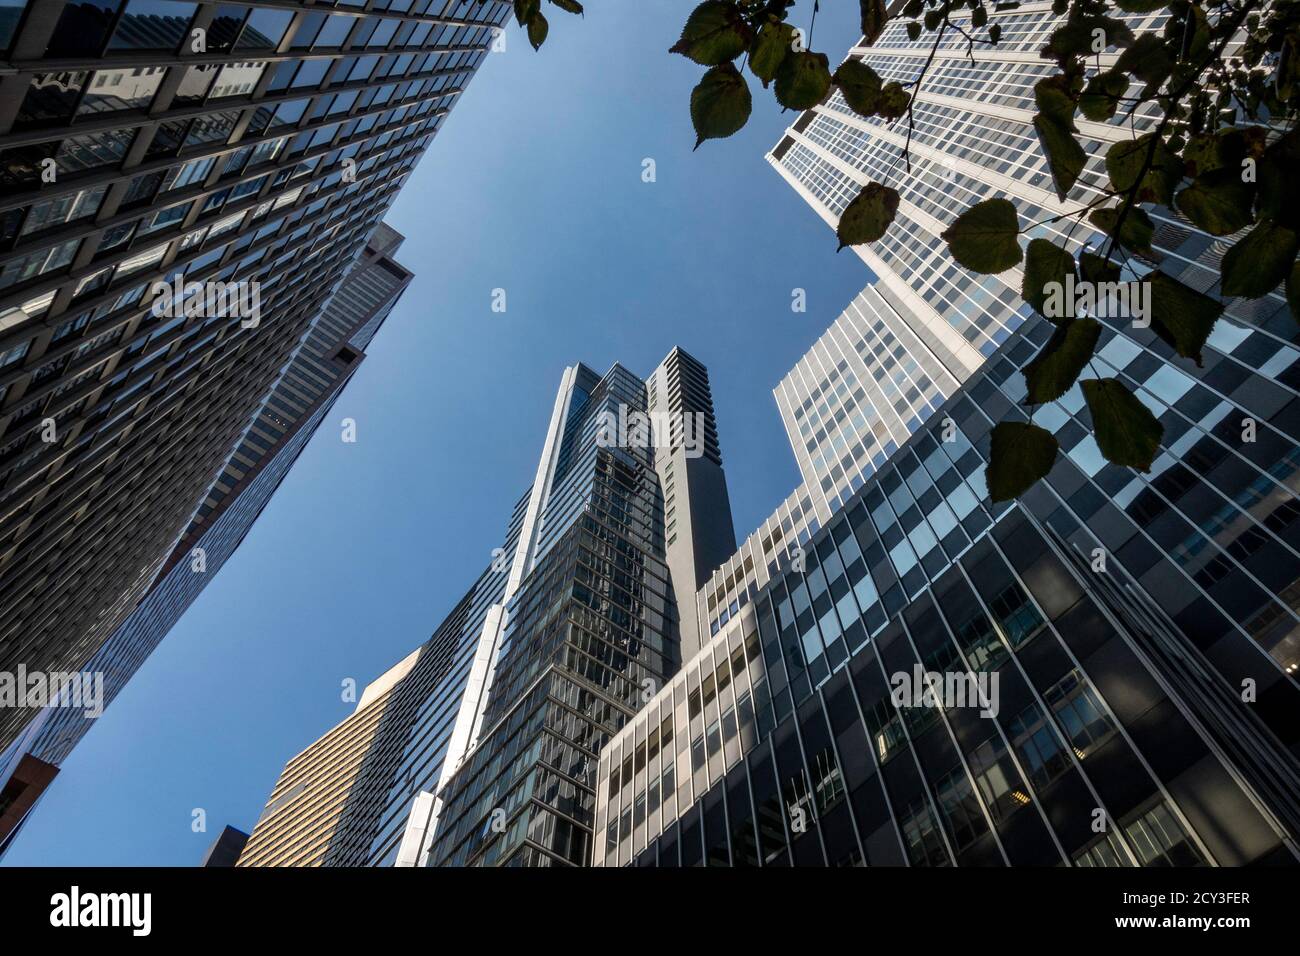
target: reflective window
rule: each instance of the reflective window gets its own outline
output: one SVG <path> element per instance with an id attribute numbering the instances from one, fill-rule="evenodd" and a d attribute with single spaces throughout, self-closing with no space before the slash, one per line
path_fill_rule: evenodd
<path id="1" fill-rule="evenodd" d="M 265 8 L 253 8 L 235 45 L 235 49 L 262 50 L 273 50 L 277 49 L 285 34 L 293 15 L 291 11 Z"/>
<path id="2" fill-rule="evenodd" d="M 229 64 L 223 66 L 209 95 L 212 100 L 226 97 L 251 95 L 266 68 L 266 62 L 241 63 Z"/>
<path id="3" fill-rule="evenodd" d="M 206 96 L 221 68 L 215 64 L 202 64 L 188 67 L 178 87 L 171 105 L 175 108 L 200 104 Z"/>
<path id="4" fill-rule="evenodd" d="M 82 190 L 75 193 L 35 203 L 31 208 L 22 227 L 21 234 L 25 235 L 63 224 L 94 216 L 108 187 L 101 185 Z"/>
<path id="5" fill-rule="evenodd" d="M 71 117 L 88 76 L 87 71 L 57 71 L 32 75 L 25 97 L 14 124 L 20 128 L 66 120 Z"/>
<path id="6" fill-rule="evenodd" d="M 243 24 L 248 7 L 223 5 L 218 8 L 211 23 L 207 29 L 206 48 L 208 53 L 227 52 L 232 48 Z"/>
<path id="7" fill-rule="evenodd" d="M 197 5 L 169 0 L 129 0 L 126 9 L 109 44 L 108 52 L 175 52 L 187 37 L 187 30 Z"/>
<path id="8" fill-rule="evenodd" d="M 137 67 L 121 69 L 97 71 L 92 78 L 78 111 L 78 115 L 147 109 L 166 73 L 166 67 Z"/>
<path id="9" fill-rule="evenodd" d="M 120 4 L 120 0 L 81 0 L 81 2 L 69 2 L 64 8 L 57 26 L 47 46 L 46 55 L 50 57 L 91 57 L 100 55 L 112 25 L 113 18 Z M 15 5 L 21 10 L 23 3 L 19 2 Z"/>
<path id="10" fill-rule="evenodd" d="M 1044 693 L 1044 697 L 1063 727 L 1080 759 L 1084 758 L 1094 745 L 1109 735 L 1114 729 L 1110 719 L 1105 713 L 1095 691 L 1078 670 L 1074 670 L 1055 685 Z"/>

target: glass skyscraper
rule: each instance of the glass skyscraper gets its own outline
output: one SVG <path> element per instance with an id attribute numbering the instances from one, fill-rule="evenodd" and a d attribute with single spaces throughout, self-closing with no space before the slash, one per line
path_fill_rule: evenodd
<path id="1" fill-rule="evenodd" d="M 900 158 L 906 132 L 851 113 L 837 94 L 796 120 L 769 158 L 830 225 L 867 180 L 896 183 L 902 196 L 898 218 L 880 243 L 854 248 L 878 276 L 777 388 L 778 403 L 805 482 L 707 583 L 697 601 L 712 641 L 601 753 L 596 862 L 607 865 L 994 864 L 1149 865 L 1296 862 L 1300 822 L 1300 507 L 1300 368 L 1295 329 L 1281 295 L 1229 302 L 1194 378 L 1153 332 L 1106 319 L 1094 373 L 1124 380 L 1165 426 L 1162 452 L 1147 475 L 1105 463 L 1095 443 L 1080 388 L 1035 411 L 1034 422 L 1054 432 L 1064 453 L 1048 477 L 1015 504 L 992 505 L 983 478 L 993 423 L 1025 419 L 1022 368 L 1049 338 L 1052 326 L 1019 303 L 1020 272 L 977 277 L 953 263 L 939 234 L 961 210 L 988 196 L 1007 196 L 1031 223 L 1062 212 L 1032 133 L 1033 82 L 1055 69 L 1034 55 L 1057 22 L 1047 3 L 989 16 L 1003 26 L 1000 45 L 968 57 L 964 39 L 941 49 L 917 99 L 911 176 Z M 1215 292 L 1223 243 L 1194 230 L 1172 212 L 1154 211 L 1160 268 L 1197 290 Z M 873 47 L 853 49 L 886 79 L 913 80 L 929 50 L 894 21 Z M 1131 133 L 1112 125 L 1079 121 L 1088 161 L 1078 205 L 1097 197 L 1105 145 Z M 909 677 L 933 674 L 988 695 L 975 703 L 898 692 Z M 1134 30 L 1161 28 L 1164 12 L 1127 17 Z M 1067 241 L 1060 223 L 1029 231 Z M 1095 237 L 1084 227 L 1069 247 Z"/>
<path id="2" fill-rule="evenodd" d="M 381 222 L 352 269 L 290 361 L 195 516 L 142 600 L 81 669 L 85 673 L 103 675 L 103 707 L 108 706 L 239 546 L 365 356 L 367 346 L 412 279 L 412 274 L 392 258 L 403 238 Z M 49 706 L 37 717 L 22 709 L 12 715 L 30 720 L 36 731 L 22 735 L 15 751 L 51 768 L 58 768 L 98 718 L 79 707 Z M 8 786 L 9 776 L 0 776 L 0 786 Z"/>
<path id="3" fill-rule="evenodd" d="M 646 380 L 617 364 L 602 376 L 583 364 L 572 366 L 562 377 L 533 485 L 515 506 L 503 547 L 403 676 L 351 788 L 349 816 L 335 832 L 323 863 L 420 865 L 461 864 L 563 865 L 589 862 L 594 806 L 594 774 L 598 749 L 674 671 L 697 644 L 694 596 L 705 577 L 735 547 L 707 372 L 695 358 L 675 348 Z M 273 830 L 312 832 L 321 809 L 308 796 L 283 798 L 308 771 L 298 761 L 288 766 L 240 864 L 276 863 L 279 858 L 257 848 L 271 843 Z"/>
<path id="4" fill-rule="evenodd" d="M 184 532 L 249 463 L 231 455 L 242 435 L 266 442 L 261 426 L 248 427 L 290 357 L 342 280 L 481 62 L 511 7 L 500 0 L 341 0 L 335 5 L 281 2 L 249 5 L 179 0 L 31 0 L 0 9 L 0 371 L 0 670 L 77 671 L 109 639 L 149 590 Z"/>

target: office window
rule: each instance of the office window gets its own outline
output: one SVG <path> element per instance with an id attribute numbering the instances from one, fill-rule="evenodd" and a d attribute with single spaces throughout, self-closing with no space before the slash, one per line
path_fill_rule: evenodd
<path id="1" fill-rule="evenodd" d="M 120 0 L 75 0 L 66 4 L 46 49 L 46 57 L 58 58 L 94 57 L 100 55 L 112 24 L 114 16 L 120 4 Z M 5 4 L 22 7 L 22 2 Z"/>
<path id="2" fill-rule="evenodd" d="M 1034 787 L 1041 789 L 1065 772 L 1071 764 L 1058 736 L 1036 704 L 1030 704 L 1008 723 L 1008 732 Z"/>
<path id="3" fill-rule="evenodd" d="M 1104 711 L 1095 691 L 1080 672 L 1076 669 L 1044 693 L 1044 698 L 1061 724 L 1077 755 L 1082 760 L 1090 749 L 1114 731 L 1113 725 Z"/>
<path id="4" fill-rule="evenodd" d="M 130 0 L 108 47 L 108 52 L 174 52 L 180 48 L 182 41 L 188 41 L 187 30 L 196 8 L 196 4 L 164 0 Z"/>
<path id="5" fill-rule="evenodd" d="M 291 10 L 263 8 L 253 8 L 235 44 L 235 49 L 268 51 L 277 49 L 283 39 L 293 15 Z"/>
<path id="6" fill-rule="evenodd" d="M 1123 827 L 1125 836 L 1133 848 L 1142 866 L 1160 867 L 1205 865 L 1205 860 L 1165 802 L 1161 800 L 1136 819 Z"/>

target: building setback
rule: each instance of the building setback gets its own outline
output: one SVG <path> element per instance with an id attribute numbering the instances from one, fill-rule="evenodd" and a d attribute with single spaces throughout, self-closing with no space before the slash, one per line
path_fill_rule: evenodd
<path id="1" fill-rule="evenodd" d="M 0 20 L 0 253 L 0 669 L 77 670 L 87 662 L 145 595 L 204 500 L 280 372 L 352 263 L 484 57 L 510 4 L 469 0 L 414 0 L 326 11 L 286 2 L 253 6 L 164 0 L 32 0 Z M 206 292 L 176 303 L 159 283 L 180 277 Z M 0 725 L 0 744 L 17 736 L 19 715 Z"/>

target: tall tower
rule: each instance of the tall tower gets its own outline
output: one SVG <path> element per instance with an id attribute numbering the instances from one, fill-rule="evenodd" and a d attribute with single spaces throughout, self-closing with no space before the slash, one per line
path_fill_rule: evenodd
<path id="1" fill-rule="evenodd" d="M 178 541 L 146 595 L 84 666 L 84 671 L 104 674 L 104 705 L 108 706 L 240 545 L 362 361 L 369 343 L 414 276 L 392 258 L 403 237 L 381 222 L 338 291 L 308 333 L 205 498 L 189 528 Z M 44 761 L 60 765 L 94 723 L 77 708 L 55 707 L 27 751 Z"/>
<path id="2" fill-rule="evenodd" d="M 77 670 L 97 651 L 148 591 L 293 352 L 340 282 L 482 61 L 511 5 L 500 0 L 401 0 L 376 9 L 321 9 L 296 3 L 254 7 L 182 0 L 32 0 L 0 21 L 0 397 L 0 670 Z"/>
<path id="3" fill-rule="evenodd" d="M 353 775 L 352 815 L 337 826 L 325 864 L 457 865 L 468 862 L 552 865 L 590 862 L 594 770 L 598 749 L 680 666 L 684 627 L 700 619 L 694 604 L 696 584 L 734 543 L 706 370 L 698 361 L 676 348 L 647 380 L 616 364 L 603 375 L 580 363 L 563 372 L 532 486 L 518 502 L 494 560 L 425 647 L 386 705 L 382 730 Z M 289 776 L 311 776 L 303 758 L 331 748 L 310 748 L 283 776 L 271 801 L 294 789 Z M 267 808 L 240 863 L 244 866 L 274 817 L 296 811 Z M 671 491 L 677 541 L 669 545 L 667 500 Z M 304 814 L 318 813 L 312 799 L 301 797 Z M 424 659 L 443 662 L 417 677 Z"/>
<path id="4" fill-rule="evenodd" d="M 1047 477 L 1015 503 L 991 503 L 984 478 L 994 422 L 1027 419 L 1022 370 L 1051 337 L 1052 324 L 1019 305 L 1020 272 L 972 276 L 952 261 L 939 234 L 961 210 L 986 197 L 1006 196 L 1028 223 L 1061 214 L 1031 128 L 1034 81 L 1053 70 L 1036 53 L 1057 20 L 1046 3 L 988 15 L 1003 26 L 1003 42 L 968 54 L 963 40 L 940 50 L 916 100 L 911 174 L 900 159 L 906 132 L 850 113 L 837 94 L 796 120 L 769 158 L 830 225 L 866 181 L 889 182 L 902 194 L 898 217 L 880 243 L 854 248 L 878 276 L 782 382 L 776 397 L 805 481 L 706 583 L 697 602 L 708 642 L 602 751 L 597 778 L 598 865 L 1229 865 L 1300 862 L 1300 506 L 1300 338 L 1280 290 L 1255 300 L 1230 300 L 1194 374 L 1152 330 L 1104 317 L 1092 375 L 1120 378 L 1163 424 L 1163 448 L 1148 474 L 1108 464 L 1098 450 L 1080 386 L 1033 411 L 1035 423 L 1053 433 L 1063 453 Z M 1159 208 L 1152 213 L 1159 267 L 1195 290 L 1216 293 L 1222 243 Z M 895 20 L 871 48 L 854 48 L 886 80 L 914 81 L 929 53 Z M 1104 145 L 1133 134 L 1125 127 L 1079 121 L 1088 163 L 1079 204 L 1096 199 Z M 1076 247 L 1092 233 L 1051 224 L 1028 231 Z M 1124 17 L 1135 33 L 1163 25 L 1159 12 Z M 931 699 L 910 679 L 937 674 L 942 690 Z"/>
<path id="5" fill-rule="evenodd" d="M 647 379 L 647 410 L 652 419 L 667 423 L 668 442 L 655 442 L 654 466 L 663 490 L 665 514 L 665 549 L 673 599 L 681 610 L 679 625 L 682 658 L 691 657 L 702 644 L 697 615 L 692 613 L 695 594 L 712 572 L 735 551 L 735 540 L 725 475 L 722 467 L 711 391 L 707 371 L 702 364 L 680 348 L 675 348 Z"/>

